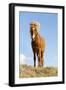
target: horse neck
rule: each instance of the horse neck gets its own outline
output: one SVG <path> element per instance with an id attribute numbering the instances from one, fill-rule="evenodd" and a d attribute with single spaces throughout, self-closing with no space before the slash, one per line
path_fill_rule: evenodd
<path id="1" fill-rule="evenodd" d="M 34 42 L 32 39 L 32 42 L 36 43 L 38 40 L 40 36 L 38 32 L 37 31 Z"/>
<path id="2" fill-rule="evenodd" d="M 38 31 L 35 38 L 35 41 L 38 40 L 39 35 Z"/>

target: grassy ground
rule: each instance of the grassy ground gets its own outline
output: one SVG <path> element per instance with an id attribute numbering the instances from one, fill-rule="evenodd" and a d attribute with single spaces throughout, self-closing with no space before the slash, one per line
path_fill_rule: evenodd
<path id="1" fill-rule="evenodd" d="M 19 77 L 21 78 L 25 78 L 38 77 L 44 77 L 57 76 L 58 75 L 58 71 L 57 68 L 53 67 L 37 67 L 35 68 L 31 66 L 24 65 L 20 65 L 20 70 Z"/>

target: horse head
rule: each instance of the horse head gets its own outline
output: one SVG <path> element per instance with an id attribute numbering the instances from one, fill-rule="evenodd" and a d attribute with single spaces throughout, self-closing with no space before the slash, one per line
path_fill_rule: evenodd
<path id="1" fill-rule="evenodd" d="M 38 33 L 38 32 L 40 25 L 38 22 L 34 21 L 35 22 L 31 22 L 30 25 L 30 30 L 31 38 L 34 42 L 36 36 Z"/>

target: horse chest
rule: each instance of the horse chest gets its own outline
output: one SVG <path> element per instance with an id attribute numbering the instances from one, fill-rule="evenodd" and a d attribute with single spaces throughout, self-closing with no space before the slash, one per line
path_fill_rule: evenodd
<path id="1" fill-rule="evenodd" d="M 39 45 L 37 41 L 33 41 L 32 44 L 33 51 L 38 52 L 39 48 Z"/>

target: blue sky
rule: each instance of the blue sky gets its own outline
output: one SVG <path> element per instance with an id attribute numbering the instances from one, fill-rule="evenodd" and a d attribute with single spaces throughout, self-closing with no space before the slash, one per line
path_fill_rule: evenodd
<path id="1" fill-rule="evenodd" d="M 24 58 L 21 57 L 21 61 L 20 61 L 21 63 L 23 59 L 23 63 L 26 64 L 33 65 L 33 54 L 31 46 L 31 41 L 30 34 L 29 30 L 30 32 L 30 22 L 34 21 L 38 21 L 40 24 L 40 28 L 39 32 L 42 37 L 45 38 L 46 44 L 45 52 L 44 54 L 45 66 L 58 66 L 58 50 L 57 52 L 58 48 L 58 40 L 57 42 L 58 38 L 58 34 L 57 36 L 58 32 L 57 33 L 58 29 L 57 23 L 58 21 L 57 22 L 58 18 L 57 20 L 58 16 L 57 13 L 44 13 L 40 12 L 42 13 L 38 12 L 20 12 L 19 15 L 19 23 L 20 37 L 20 56 L 21 54 Z"/>

